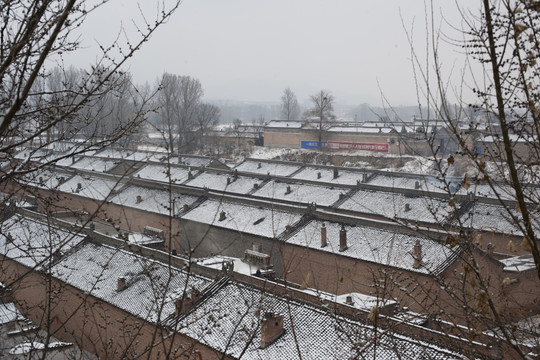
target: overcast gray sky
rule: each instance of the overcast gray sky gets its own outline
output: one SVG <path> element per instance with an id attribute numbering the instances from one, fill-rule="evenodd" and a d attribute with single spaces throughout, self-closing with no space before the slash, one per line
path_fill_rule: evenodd
<path id="1" fill-rule="evenodd" d="M 346 0 L 184 0 L 170 21 L 158 30 L 151 40 L 129 63 L 129 68 L 137 82 L 151 82 L 165 71 L 197 78 L 202 82 L 206 99 L 227 99 L 243 101 L 278 101 L 284 88 L 290 86 L 301 102 L 320 89 L 329 89 L 339 102 L 345 104 L 369 103 L 375 105 L 381 104 L 380 89 L 393 105 L 414 105 L 416 101 L 410 50 L 402 22 L 410 29 L 414 21 L 415 42 L 421 54 L 425 47 L 425 9 L 423 0 L 396 0 L 374 1 Z M 130 18 L 139 19 L 135 0 L 115 0 L 89 16 L 83 28 L 82 44 L 85 48 L 66 60 L 80 67 L 86 66 L 98 53 L 97 41 L 107 43 L 118 33 L 121 22 L 130 31 Z M 452 25 L 461 26 L 459 13 L 453 1 L 436 0 L 435 12 L 439 19 L 441 12 Z M 446 70 L 453 66 L 461 67 L 463 60 L 457 47 L 443 43 L 441 54 Z M 154 1 L 145 0 L 143 4 L 145 13 L 151 18 L 155 12 Z M 459 36 L 443 24 L 446 32 L 452 37 Z"/>

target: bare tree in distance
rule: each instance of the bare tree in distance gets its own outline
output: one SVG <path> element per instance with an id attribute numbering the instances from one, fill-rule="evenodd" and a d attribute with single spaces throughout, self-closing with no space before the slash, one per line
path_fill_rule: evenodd
<path id="1" fill-rule="evenodd" d="M 182 76 L 168 73 L 164 73 L 161 78 L 159 89 L 160 108 L 162 129 L 168 132 L 169 143 L 168 146 L 173 150 L 176 144 L 179 153 L 185 152 L 195 140 L 194 131 L 199 126 L 198 117 L 198 109 L 200 105 L 200 99 L 204 93 L 202 86 L 199 80 L 188 76 Z"/>
<path id="2" fill-rule="evenodd" d="M 101 55 L 94 66 L 80 74 L 74 83 L 64 76 L 65 86 L 40 89 L 35 85 L 42 79 L 48 76 L 46 64 L 60 60 L 63 53 L 76 52 L 80 45 L 77 39 L 76 30 L 95 9 L 106 4 L 107 0 L 95 2 L 70 0 L 65 2 L 16 0 L 1 3 L 0 8 L 3 15 L 0 21 L 0 35 L 2 39 L 0 55 L 0 77 L 2 84 L 0 91 L 0 135 L 13 139 L 9 143 L 3 140 L 0 152 L 46 134 L 60 123 L 67 122 L 78 116 L 84 106 L 93 106 L 93 102 L 107 92 L 123 85 L 125 80 L 121 70 L 125 63 L 150 37 L 153 32 L 170 17 L 179 5 L 180 1 L 166 1 L 158 5 L 155 18 L 142 13 L 140 22 L 134 21 L 137 32 L 136 36 L 128 37 L 127 31 L 122 33 L 126 36 L 117 38 L 109 44 L 100 44 Z M 113 138 L 107 139 L 114 141 L 117 136 L 133 129 L 129 126 L 123 126 L 115 129 Z M 69 98 L 59 107 L 58 99 Z"/>
<path id="3" fill-rule="evenodd" d="M 284 91 L 281 100 L 281 115 L 282 119 L 290 121 L 294 119 L 298 119 L 300 114 L 300 109 L 297 98 L 294 92 L 288 86 Z"/>
<path id="4" fill-rule="evenodd" d="M 317 93 L 310 96 L 310 99 L 313 103 L 313 107 L 304 113 L 304 117 L 309 118 L 317 118 L 318 120 L 317 128 L 318 136 L 318 149 L 321 150 L 323 149 L 322 141 L 325 133 L 331 125 L 331 123 L 336 119 L 334 112 L 333 106 L 335 99 L 333 95 L 328 91 L 326 90 L 322 90 Z"/>

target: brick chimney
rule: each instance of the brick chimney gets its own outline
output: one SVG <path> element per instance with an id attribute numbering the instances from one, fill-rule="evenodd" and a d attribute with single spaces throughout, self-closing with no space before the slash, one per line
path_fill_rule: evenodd
<path id="1" fill-rule="evenodd" d="M 271 312 L 266 312 L 261 322 L 261 337 L 260 348 L 264 349 L 271 344 L 277 339 L 284 333 L 283 319 L 284 319 L 283 315 L 275 314 Z"/>
<path id="2" fill-rule="evenodd" d="M 193 306 L 195 304 L 199 301 L 202 296 L 202 294 L 199 290 L 192 288 L 188 292 L 184 298 L 180 298 L 176 299 L 175 303 L 176 311 L 176 315 L 183 314 L 187 313 Z"/>
<path id="3" fill-rule="evenodd" d="M 414 246 L 413 251 L 414 262 L 413 267 L 414 268 L 416 269 L 421 267 L 422 263 L 422 245 L 421 245 L 419 240 L 417 240 Z"/>
<path id="4" fill-rule="evenodd" d="M 126 278 L 122 276 L 117 279 L 117 291 L 121 291 L 127 288 L 127 283 Z"/>
<path id="5" fill-rule="evenodd" d="M 323 222 L 321 229 L 321 248 L 327 246 L 327 230 L 325 225 Z"/>
<path id="6" fill-rule="evenodd" d="M 342 225 L 339 235 L 340 239 L 339 246 L 339 250 L 340 252 L 344 251 L 348 248 L 347 243 L 347 232 L 344 225 Z"/>

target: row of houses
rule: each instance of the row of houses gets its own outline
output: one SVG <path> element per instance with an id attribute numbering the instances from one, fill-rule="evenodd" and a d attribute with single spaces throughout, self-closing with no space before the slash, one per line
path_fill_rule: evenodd
<path id="1" fill-rule="evenodd" d="M 335 167 L 319 167 L 303 164 L 249 159 L 232 169 L 214 160 L 185 156 L 174 159 L 159 154 L 109 149 L 102 152 L 60 159 L 54 167 L 44 167 L 15 182 L 4 182 L 4 191 L 30 203 L 34 210 L 55 215 L 70 223 L 92 231 L 93 237 L 115 236 L 119 244 L 148 248 L 184 262 L 178 268 L 197 266 L 241 271 L 250 286 L 257 280 L 277 287 L 286 284 L 296 291 L 295 299 L 303 299 L 309 291 L 332 298 L 339 303 L 354 303 L 357 297 L 370 296 L 384 303 L 393 302 L 392 316 L 413 313 L 422 320 L 426 329 L 447 333 L 451 327 L 458 337 L 467 337 L 474 330 L 463 312 L 463 306 L 482 307 L 474 302 L 475 287 L 466 276 L 469 257 L 473 254 L 479 270 L 490 280 L 487 285 L 492 299 L 504 309 L 505 321 L 512 322 L 518 317 L 534 315 L 538 310 L 533 262 L 518 244 L 523 235 L 502 213 L 512 202 L 497 203 L 491 185 L 478 183 L 473 191 L 463 189 L 455 178 L 441 181 L 431 177 Z M 458 224 L 465 224 L 475 242 L 465 255 L 462 246 L 455 246 Z M 91 256 L 95 246 L 86 255 L 94 265 L 86 264 L 92 273 L 100 273 L 102 256 Z M 474 298 L 456 301 L 455 290 L 462 285 Z M 33 155 L 36 164 L 51 157 L 62 157 L 66 152 Z M 15 154 L 14 158 L 29 163 L 30 150 Z M 492 336 L 486 343 L 490 354 L 496 342 Z M 201 335 L 190 334 L 186 337 L 200 343 Z M 54 261 L 58 261 L 71 252 L 70 248 Z M 527 190 L 534 194 L 538 189 L 531 185 Z M 271 318 L 283 316 L 283 312 L 274 312 Z M 494 184 L 500 189 L 504 192 L 504 184 Z M 197 290 L 203 295 L 204 286 Z"/>

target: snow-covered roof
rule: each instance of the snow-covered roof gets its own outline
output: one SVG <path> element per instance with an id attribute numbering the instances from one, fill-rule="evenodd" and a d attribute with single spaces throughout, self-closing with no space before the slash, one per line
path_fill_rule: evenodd
<path id="1" fill-rule="evenodd" d="M 53 261 L 53 254 L 58 251 L 64 253 L 83 240 L 84 236 L 72 233 L 66 230 L 60 229 L 30 218 L 24 217 L 20 215 L 15 215 L 4 221 L 0 226 L 0 253 L 20 263 L 29 267 L 37 266 L 39 268 L 44 261 Z"/>
<path id="2" fill-rule="evenodd" d="M 412 177 L 401 176 L 397 174 L 378 174 L 370 179 L 368 183 L 373 185 L 390 188 L 413 189 L 422 190 L 426 192 L 439 193 L 448 193 L 444 183 L 432 176 Z M 445 181 L 449 182 L 451 192 L 454 193 L 458 190 L 461 180 L 456 178 L 449 178 Z M 419 188 L 415 185 L 418 184 Z"/>
<path id="3" fill-rule="evenodd" d="M 85 156 L 69 166 L 76 169 L 81 169 L 90 171 L 105 172 L 109 171 L 116 167 L 118 163 L 113 160 L 111 160 L 100 158 L 89 157 Z"/>
<path id="4" fill-rule="evenodd" d="M 182 296 L 183 290 L 192 287 L 200 290 L 210 283 L 210 280 L 193 274 L 188 274 L 169 265 L 104 245 L 100 245 L 88 242 L 55 265 L 52 270 L 54 276 L 75 287 L 134 315 L 155 323 L 158 319 L 159 306 L 163 302 L 161 320 L 174 313 L 175 309 L 174 299 Z M 125 278 L 127 287 L 123 290 L 118 291 L 118 280 L 121 276 Z"/>
<path id="5" fill-rule="evenodd" d="M 339 252 L 339 234 L 341 227 L 339 223 L 325 222 L 328 246 L 321 248 L 321 232 L 322 222 L 313 220 L 285 241 L 289 244 L 293 244 L 301 246 L 305 246 L 323 251 L 390 266 L 423 273 L 429 273 L 434 271 L 445 263 L 453 255 L 453 251 L 440 243 L 429 238 L 405 234 L 383 229 L 360 226 L 345 226 L 347 233 L 347 249 Z M 418 268 L 414 268 L 413 248 L 417 240 L 422 247 L 422 265 Z"/>
<path id="6" fill-rule="evenodd" d="M 432 223 L 443 223 L 450 215 L 452 210 L 447 201 L 443 201 L 438 199 L 427 197 L 410 197 L 400 193 L 385 192 L 381 191 L 359 190 L 338 207 L 344 209 L 372 214 L 382 215 L 387 218 L 399 218 L 411 220 L 415 220 Z M 408 211 L 406 208 L 408 203 Z"/>
<path id="7" fill-rule="evenodd" d="M 265 128 L 291 128 L 298 129 L 302 127 L 303 123 L 302 121 L 298 121 L 290 120 L 292 121 L 280 120 L 272 120 L 266 124 Z"/>
<path id="8" fill-rule="evenodd" d="M 111 200 L 112 203 L 141 210 L 164 215 L 169 215 L 170 213 L 169 209 L 171 205 L 171 194 L 167 191 L 143 187 L 141 186 L 131 185 L 116 194 Z M 172 198 L 175 208 L 175 214 L 178 215 L 183 209 L 183 205 L 192 205 L 198 198 L 194 196 L 181 194 L 173 191 Z"/>
<path id="9" fill-rule="evenodd" d="M 29 172 L 23 177 L 23 181 L 30 185 L 41 188 L 46 189 L 56 189 L 62 179 L 67 180 L 71 175 L 61 173 L 53 172 L 49 170 L 45 169 L 38 169 L 35 171 Z"/>
<path id="10" fill-rule="evenodd" d="M 72 193 L 97 200 L 103 200 L 107 197 L 111 196 L 113 190 L 118 190 L 124 185 L 114 180 L 106 179 L 94 176 L 86 176 L 76 175 L 64 183 L 58 186 L 58 189 L 63 192 Z"/>
<path id="11" fill-rule="evenodd" d="M 427 358 L 432 359 L 461 359 L 461 356 L 436 346 L 387 331 L 377 333 L 377 342 L 371 342 L 375 336 L 374 329 L 370 326 L 335 315 L 297 301 L 269 294 L 241 284 L 229 283 L 221 288 L 212 296 L 198 306 L 178 323 L 177 328 L 179 332 L 196 339 L 201 343 L 233 357 L 250 360 L 269 359 L 296 359 L 300 351 L 304 359 L 343 359 L 356 358 L 361 352 L 362 358 L 375 359 L 393 359 L 397 357 L 411 359 Z M 265 348 L 260 348 L 260 320 L 267 311 L 284 316 L 284 334 Z"/>
<path id="12" fill-rule="evenodd" d="M 247 159 L 236 167 L 235 169 L 239 171 L 267 175 L 268 173 L 273 176 L 288 176 L 299 170 L 301 167 L 301 165 L 270 162 L 258 161 L 254 159 Z"/>
<path id="13" fill-rule="evenodd" d="M 522 222 L 522 217 L 515 208 L 511 207 L 507 210 L 501 205 L 486 204 L 476 202 L 470 210 L 461 215 L 460 219 L 464 226 L 483 231 L 496 232 L 519 236 L 523 236 L 523 234 L 516 225 L 515 221 L 511 219 L 511 214 L 518 219 L 518 221 Z M 531 213 L 535 230 L 540 230 L 540 220 L 538 212 L 532 209 Z"/>
<path id="14" fill-rule="evenodd" d="M 95 156 L 100 157 L 110 158 L 121 159 L 126 159 L 130 157 L 134 152 L 133 150 L 123 149 L 119 149 L 107 147 L 102 150 L 96 153 Z"/>
<path id="15" fill-rule="evenodd" d="M 331 132 L 341 132 L 356 133 L 375 134 L 380 133 L 387 134 L 391 133 L 394 129 L 389 127 L 384 127 L 378 128 L 358 126 L 354 127 L 350 126 L 333 126 L 326 131 Z"/>
<path id="16" fill-rule="evenodd" d="M 292 176 L 292 178 L 304 180 L 325 182 L 339 184 L 352 185 L 356 185 L 358 181 L 362 182 L 364 171 L 354 171 L 339 169 L 338 172 L 338 177 L 334 179 L 334 173 L 333 169 L 325 168 L 305 167 L 299 172 Z"/>
<path id="17" fill-rule="evenodd" d="M 194 186 L 201 188 L 206 187 L 210 189 L 215 190 L 246 194 L 253 189 L 254 184 L 260 185 L 263 180 L 260 179 L 242 176 L 234 176 L 231 174 L 225 174 L 209 172 L 203 172 L 195 177 L 194 179 L 187 182 L 186 185 Z M 229 178 L 230 184 L 226 183 Z"/>
<path id="18" fill-rule="evenodd" d="M 175 156 L 171 158 L 171 163 L 176 164 L 181 164 L 194 167 L 207 167 L 212 163 L 212 159 L 208 157 L 201 157 L 185 155 L 181 155 L 180 160 L 179 162 L 178 157 L 179 156 Z"/>
<path id="19" fill-rule="evenodd" d="M 20 312 L 19 312 L 14 303 L 0 303 L 0 326 L 14 321 L 23 320 L 24 318 Z"/>
<path id="20" fill-rule="evenodd" d="M 325 206 L 330 206 L 339 200 L 340 194 L 344 194 L 348 191 L 345 189 L 336 189 L 329 187 L 296 183 L 289 183 L 279 182 L 272 180 L 266 184 L 261 188 L 253 193 L 254 196 L 264 197 L 271 199 L 292 201 L 307 204 L 314 203 Z"/>
<path id="21" fill-rule="evenodd" d="M 519 272 L 534 269 L 536 269 L 536 265 L 533 256 L 529 254 L 529 255 L 516 256 L 500 260 L 504 265 L 504 271 Z"/>
<path id="22" fill-rule="evenodd" d="M 169 181 L 173 183 L 182 183 L 188 179 L 189 169 L 179 167 L 163 165 L 159 165 L 149 164 L 144 167 L 133 175 L 133 177 L 141 178 L 151 180 L 163 182 L 168 183 Z"/>
<path id="23" fill-rule="evenodd" d="M 270 238 L 276 237 L 280 234 L 285 231 L 287 225 L 291 225 L 300 220 L 301 215 L 272 209 L 238 204 L 213 200 L 208 200 L 181 217 L 184 219 L 199 222 L 240 232 L 252 234 Z M 225 211 L 225 219 L 220 222 L 220 212 Z"/>

